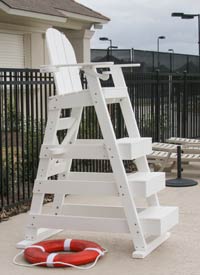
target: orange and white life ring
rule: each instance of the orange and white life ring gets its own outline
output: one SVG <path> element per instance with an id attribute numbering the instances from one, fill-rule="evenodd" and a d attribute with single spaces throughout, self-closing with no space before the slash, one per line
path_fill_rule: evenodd
<path id="1" fill-rule="evenodd" d="M 68 239 L 61 239 L 57 240 L 50 240 L 39 242 L 31 246 L 27 247 L 24 251 L 24 256 L 27 261 L 33 264 L 37 264 L 42 266 L 53 267 L 61 267 L 69 265 L 73 265 L 75 266 L 87 264 L 95 261 L 98 256 L 104 255 L 105 250 L 101 246 L 96 243 L 89 241 L 84 240 Z M 62 251 L 67 251 L 76 252 L 78 253 L 58 253 Z"/>

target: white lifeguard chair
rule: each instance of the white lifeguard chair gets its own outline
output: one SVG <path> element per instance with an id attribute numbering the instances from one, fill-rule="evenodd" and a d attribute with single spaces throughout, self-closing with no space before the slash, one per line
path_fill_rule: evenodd
<path id="1" fill-rule="evenodd" d="M 160 206 L 157 193 L 165 187 L 165 173 L 150 172 L 146 157 L 152 150 L 152 143 L 151 138 L 141 138 L 139 132 L 121 68 L 138 66 L 133 64 L 123 65 L 115 65 L 110 62 L 106 63 L 97 63 L 77 64 L 73 48 L 65 35 L 54 29 L 48 29 L 46 36 L 51 65 L 42 67 L 42 72 L 54 72 L 57 95 L 50 97 L 48 107 L 48 119 L 43 143 L 41 148 L 40 159 L 37 175 L 34 185 L 32 202 L 26 229 L 25 241 L 18 243 L 17 247 L 22 248 L 49 237 L 63 229 L 70 230 L 130 233 L 134 246 L 133 258 L 143 258 L 167 239 L 169 235 L 168 231 L 178 223 L 178 207 Z M 101 130 L 103 138 L 95 140 L 77 139 L 77 135 L 81 119 L 82 111 L 85 106 L 94 106 Z M 113 173 L 71 172 L 72 159 L 96 159 L 109 160 L 112 168 Z M 87 204 L 77 204 L 67 203 L 66 194 L 86 196 L 117 196 L 121 198 L 122 206 L 112 206 Z M 114 132 L 107 105 L 119 103 L 128 134 L 128 137 L 117 139 Z M 43 201 L 46 193 L 54 194 L 53 202 L 48 213 L 43 211 Z M 134 160 L 138 171 L 134 173 L 126 173 L 122 160 Z M 84 71 L 88 85 L 87 91 L 82 89 L 79 72 L 80 69 Z M 135 200 L 138 197 L 146 198 L 147 208 L 137 208 Z M 101 80 L 105 80 L 112 76 L 113 87 L 101 87 Z M 57 131 L 67 129 L 67 133 L 62 143 L 58 142 Z M 71 109 L 70 117 L 61 117 L 62 109 Z M 105 72 L 99 73 L 98 68 L 107 68 Z M 58 179 L 51 179 L 55 174 Z"/>

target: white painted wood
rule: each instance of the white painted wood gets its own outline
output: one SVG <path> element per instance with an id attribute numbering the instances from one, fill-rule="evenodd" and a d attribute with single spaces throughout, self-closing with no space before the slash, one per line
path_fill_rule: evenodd
<path id="1" fill-rule="evenodd" d="M 135 249 L 136 249 L 132 254 L 132 256 L 133 258 L 142 259 L 149 255 L 150 253 L 158 247 L 170 237 L 170 233 L 168 231 L 167 233 L 161 236 L 157 237 L 147 245 L 147 249 L 145 251 L 141 251 L 137 250 L 137 246 Z"/>
<path id="2" fill-rule="evenodd" d="M 48 193 L 54 194 L 59 192 L 63 194 L 82 195 L 87 195 L 110 196 L 118 196 L 119 194 L 112 174 L 108 173 L 107 176 L 105 172 L 102 176 L 101 173 L 91 173 L 94 175 L 90 175 L 87 173 L 69 173 L 72 174 L 77 174 L 79 175 L 68 176 L 68 178 L 64 180 L 36 180 L 33 191 L 35 193 L 45 193 L 48 189 Z M 132 197 L 148 197 L 155 193 L 160 191 L 165 188 L 165 178 L 164 173 L 151 173 L 138 172 L 132 173 L 127 175 L 129 185 L 131 190 Z"/>
<path id="3" fill-rule="evenodd" d="M 53 65 L 59 64 L 63 65 L 67 63 L 72 64 L 76 64 L 76 57 L 73 49 L 70 43 L 66 38 L 65 35 L 59 32 L 55 31 L 51 29 L 48 29 L 46 35 L 47 45 L 49 52 L 50 63 Z M 59 72 L 54 73 L 56 88 L 56 90 L 58 94 L 74 92 L 81 91 L 82 87 L 79 75 L 79 69 L 75 67 L 62 67 L 64 68 L 60 68 Z"/>
<path id="4" fill-rule="evenodd" d="M 164 207 L 150 207 L 145 209 L 143 208 L 136 208 L 140 219 L 144 234 L 150 236 L 161 236 L 169 230 L 178 223 L 178 207 L 168 207 L 162 206 Z M 107 219 L 109 218 L 124 219 L 126 218 L 123 206 L 117 206 L 91 205 L 79 204 L 81 205 L 67 204 L 63 206 L 63 212 L 62 214 L 71 216 L 86 217 L 86 216 L 91 217 L 96 217 L 100 218 L 102 217 Z"/>
<path id="5" fill-rule="evenodd" d="M 140 138 L 140 135 L 135 117 L 131 104 L 128 94 L 127 87 L 126 89 L 126 93 L 127 95 L 125 99 L 121 100 L 120 105 L 123 117 L 124 117 L 125 124 L 130 138 Z M 112 67 L 111 69 L 113 80 L 115 85 L 123 86 L 126 87 L 126 84 L 120 67 Z M 140 172 L 150 172 L 146 156 L 140 156 L 142 157 L 138 157 L 135 161 L 135 163 L 137 167 Z M 159 202 L 158 199 L 157 194 L 155 194 L 150 197 L 149 197 L 147 201 L 150 206 L 159 206 Z"/>
<path id="6" fill-rule="evenodd" d="M 147 161 L 146 155 L 152 152 L 151 138 L 141 138 L 137 125 L 120 65 L 116 66 L 112 64 L 82 64 L 88 83 L 88 90 L 82 90 L 79 74 L 80 64 L 77 65 L 73 49 L 71 45 L 64 35 L 50 28 L 47 32 L 47 40 L 50 53 L 50 59 L 56 83 L 57 95 L 49 99 L 49 116 L 40 155 L 40 162 L 37 176 L 34 186 L 33 200 L 28 222 L 26 238 L 28 242 L 33 242 L 39 239 L 39 228 L 59 229 L 130 233 L 135 248 L 134 257 L 145 257 L 166 239 L 166 232 L 178 222 L 178 212 L 177 208 L 159 206 L 157 192 L 165 188 L 165 178 L 163 173 L 151 173 Z M 77 140 L 77 135 L 81 119 L 82 111 L 84 106 L 94 106 L 103 136 L 103 140 Z M 70 172 L 72 160 L 76 158 L 81 159 L 109 159 L 114 173 L 80 173 Z M 87 205 L 64 203 L 65 194 L 81 195 L 116 196 L 120 196 L 122 205 L 118 207 L 91 204 Z M 110 103 L 120 103 L 120 105 L 129 137 L 117 140 L 115 136 L 107 106 Z M 126 174 L 122 159 L 129 160 L 134 158 L 138 171 L 137 173 Z M 42 203 L 45 192 L 54 194 L 53 205 L 42 212 Z M 146 197 L 149 205 L 146 209 L 139 209 L 136 205 L 135 197 Z M 102 88 L 100 80 L 105 80 L 111 75 L 114 83 L 114 87 Z M 58 145 L 57 130 L 69 129 L 62 143 Z M 70 118 L 60 118 L 61 109 L 71 108 Z M 95 69 L 106 66 L 110 71 L 101 74 Z M 157 235 L 152 242 L 148 243 L 147 237 Z M 52 180 L 47 178 L 51 175 L 58 175 L 57 179 Z"/>
<path id="7" fill-rule="evenodd" d="M 64 172 L 65 170 L 65 160 L 61 159 L 51 159 L 49 165 L 48 173 L 47 176 L 50 177 Z"/>
<path id="8" fill-rule="evenodd" d="M 81 63 L 73 64 L 75 63 L 69 64 L 65 64 L 47 65 L 41 65 L 40 67 L 40 71 L 44 73 L 47 72 L 58 72 L 60 68 L 71 67 L 76 67 L 84 69 L 86 67 L 103 68 L 109 68 L 113 67 L 113 64 L 115 63 L 111 62 L 94 62 L 90 63 Z M 140 67 L 140 64 L 136 64 L 137 63 L 133 64 L 120 64 L 114 65 L 116 67 L 121 67 L 119 68 L 128 67 Z M 103 72 L 106 73 L 110 73 L 108 72 Z"/>
<path id="9" fill-rule="evenodd" d="M 160 151 L 176 153 L 177 151 L 177 144 L 163 143 L 158 142 L 154 142 L 152 145 L 152 149 L 156 151 Z M 181 146 L 181 152 L 185 154 L 198 154 L 196 155 L 200 154 L 200 146 L 196 146 L 198 145 L 196 143 L 195 146 L 191 144 L 186 144 L 182 145 L 178 145 Z"/>
<path id="10" fill-rule="evenodd" d="M 134 197 L 142 197 L 147 198 L 160 191 L 164 189 L 165 187 L 165 174 L 163 173 L 157 173 L 159 172 L 153 173 L 142 172 L 138 172 L 133 174 L 128 174 L 128 181 Z"/>
<path id="11" fill-rule="evenodd" d="M 144 236 L 137 213 L 136 206 L 130 191 L 124 167 L 122 161 L 120 157 L 119 149 L 117 145 L 116 139 L 106 104 L 105 100 L 102 95 L 100 81 L 90 75 L 88 75 L 85 69 L 86 76 L 87 75 L 88 85 L 90 89 L 99 122 L 103 136 L 105 140 L 107 150 L 109 154 L 111 164 L 118 190 L 123 203 L 126 215 L 127 220 L 134 244 L 142 250 L 145 250 L 146 246 L 146 242 Z"/>
<path id="12" fill-rule="evenodd" d="M 148 160 L 153 159 L 161 160 L 166 159 L 173 161 L 177 161 L 177 155 L 178 154 L 169 152 L 161 151 L 153 151 L 152 153 L 148 155 Z M 181 160 L 184 161 L 188 161 L 193 162 L 200 161 L 200 154 L 182 154 L 181 156 Z"/>
<path id="13" fill-rule="evenodd" d="M 125 215 L 123 206 L 107 206 L 103 205 L 87 204 L 74 204 L 68 203 L 70 204 L 64 204 L 62 213 L 63 215 L 72 216 L 77 216 L 99 217 L 108 218 L 125 219 Z M 138 210 L 141 211 L 141 209 Z"/>
<path id="14" fill-rule="evenodd" d="M 59 119 L 59 124 L 58 122 L 57 130 L 62 130 L 71 128 L 74 123 L 75 123 L 75 119 L 71 117 L 67 117 L 69 118 L 63 118 Z"/>
<path id="15" fill-rule="evenodd" d="M 62 109 L 64 109 L 80 107 L 92 106 L 93 105 L 91 99 L 91 97 L 87 90 L 81 90 L 73 94 L 72 92 L 68 94 L 59 96 L 53 96 L 49 98 L 49 110 Z M 63 94 L 65 91 L 66 90 L 63 90 Z"/>
<path id="16" fill-rule="evenodd" d="M 59 64 L 77 64 L 76 59 L 74 51 L 70 43 L 67 39 L 64 34 L 52 29 L 48 29 L 46 37 L 47 37 L 47 44 L 49 51 L 50 60 L 52 65 Z M 54 77 L 55 81 L 57 94 L 60 95 L 64 93 L 67 94 L 74 93 L 74 94 L 82 90 L 82 86 L 79 73 L 80 73 L 79 68 L 75 67 L 62 67 L 59 71 L 54 73 Z M 74 106 L 70 105 L 69 108 L 76 107 L 71 112 L 71 117 L 76 120 L 71 126 L 68 131 L 67 135 L 64 140 L 62 144 L 73 143 L 76 139 L 77 135 L 82 113 L 82 106 Z M 56 193 L 53 204 L 52 209 L 52 213 L 57 213 L 59 214 L 62 210 L 62 205 L 64 201 L 64 193 Z M 71 166 L 72 159 L 68 158 L 65 161 L 65 168 L 62 174 L 58 175 L 58 179 L 62 179 L 66 178 Z M 76 97 L 77 103 L 82 99 Z M 68 105 L 63 107 L 68 108 Z M 50 109 L 51 104 L 49 104 Z"/>
<path id="17" fill-rule="evenodd" d="M 49 215 L 45 214 L 39 215 L 32 215 L 29 217 L 28 228 L 35 228 L 40 227 L 44 228 L 48 228 L 54 219 L 55 224 L 50 227 L 55 229 L 78 230 L 82 231 L 86 230 L 89 231 L 121 233 L 129 233 L 130 229 L 128 226 L 126 218 L 123 207 L 110 207 L 91 205 L 69 205 L 64 205 L 63 211 L 65 215 Z M 139 218 L 141 222 L 143 232 L 149 236 L 161 236 L 174 226 L 178 221 L 178 209 L 175 207 L 151 207 L 146 209 L 139 212 Z"/>
<path id="18" fill-rule="evenodd" d="M 97 181 L 86 181 L 82 180 L 78 181 L 74 180 L 48 180 L 44 181 L 36 181 L 35 185 L 34 186 L 34 192 L 37 193 L 44 193 L 48 191 L 49 194 L 53 194 L 58 193 L 76 195 L 88 195 L 109 196 L 118 196 L 118 191 L 114 182 L 110 181 L 111 182 Z"/>
<path id="19" fill-rule="evenodd" d="M 104 182 L 114 181 L 114 178 L 113 173 L 103 173 L 89 172 L 91 173 L 85 172 L 70 172 L 68 175 L 68 180 L 76 180 L 81 181 L 85 180 L 90 181 L 106 181 Z"/>
<path id="20" fill-rule="evenodd" d="M 106 149 L 104 139 L 90 140 L 79 139 L 75 143 L 71 144 L 55 146 L 51 145 L 46 145 L 42 147 L 40 155 L 41 158 L 64 158 L 85 159 L 110 159 Z M 116 141 L 119 151 L 121 159 L 126 160 L 130 160 L 138 158 L 152 152 L 151 138 L 123 138 Z"/>
<path id="21" fill-rule="evenodd" d="M 200 146 L 200 139 L 192 139 L 177 137 L 172 137 L 166 140 L 166 141 L 170 143 L 180 144 L 185 145 L 195 145 Z"/>
<path id="22" fill-rule="evenodd" d="M 124 119 L 125 123 L 129 136 L 130 137 L 135 137 L 139 138 L 141 136 L 140 135 L 135 117 L 135 115 L 132 108 L 130 100 L 128 96 L 128 90 L 127 92 L 127 98 L 121 101 L 120 105 Z M 146 156 L 140 156 L 142 157 L 138 157 L 135 161 L 135 163 L 137 167 L 140 172 L 150 172 Z M 150 206 L 159 206 L 159 202 L 158 199 L 157 194 L 155 194 L 150 197 L 149 197 L 147 201 Z M 117 75 L 120 74 L 122 75 L 122 72 L 121 72 L 117 69 L 113 72 L 115 76 L 114 78 L 115 80 L 113 81 L 118 81 L 118 79 Z M 123 85 L 121 84 L 125 85 L 125 82 L 121 76 L 120 84 Z"/>
<path id="23" fill-rule="evenodd" d="M 152 235 L 159 236 L 164 234 L 165 233 L 178 223 L 178 208 L 176 207 L 150 207 L 139 213 L 140 220 L 142 224 L 145 233 L 151 232 Z"/>
<path id="24" fill-rule="evenodd" d="M 148 154 L 148 159 L 149 163 L 157 163 L 161 165 L 159 171 L 163 171 L 166 167 L 171 168 L 174 166 L 169 164 L 177 162 L 178 158 L 177 153 L 177 144 L 163 143 L 153 143 L 153 151 L 149 156 Z M 180 145 L 182 154 L 181 155 L 181 160 L 185 162 L 195 162 L 200 160 L 200 148 L 196 142 L 194 147 L 194 145 L 189 145 L 183 144 L 185 145 Z"/>
<path id="25" fill-rule="evenodd" d="M 71 108 L 80 107 L 84 107 L 93 106 L 93 104 L 89 90 L 81 90 L 74 93 L 63 94 L 60 96 L 53 96 L 49 98 L 49 108 L 50 110 L 61 109 Z M 107 104 L 116 103 L 118 103 L 126 96 L 124 88 L 120 88 L 114 89 L 113 87 L 109 87 L 107 88 L 103 88 L 102 91 L 105 97 L 106 101 Z M 64 89 L 62 92 L 65 93 Z"/>
<path id="26" fill-rule="evenodd" d="M 49 228 L 60 229 L 60 228 L 65 229 L 69 231 L 73 230 L 74 231 L 88 231 L 101 232 L 124 233 L 129 233 L 129 228 L 128 228 L 126 219 L 113 218 L 95 217 L 86 217 L 77 216 L 51 215 L 47 215 L 41 214 L 43 215 L 34 215 L 34 220 L 31 216 L 30 219 L 28 226 L 28 228 L 37 227 Z"/>
<path id="27" fill-rule="evenodd" d="M 50 111 L 49 113 L 48 120 L 45 133 L 43 144 L 48 143 L 54 144 L 58 144 L 58 142 L 56 134 L 56 126 L 60 115 L 60 111 L 56 110 L 54 111 Z M 41 159 L 39 163 L 36 179 L 40 179 L 39 180 L 43 179 L 44 180 L 48 178 L 51 160 L 49 159 Z M 40 214 L 42 211 L 42 207 L 44 198 L 44 194 L 38 193 L 33 196 L 30 211 L 30 213 L 35 213 Z M 26 234 L 25 232 L 26 240 L 31 240 L 31 241 L 37 238 L 38 233 L 38 229 L 33 227 L 30 231 L 27 227 L 26 229 Z"/>
<path id="28" fill-rule="evenodd" d="M 26 239 L 17 243 L 16 246 L 16 248 L 20 249 L 24 249 L 29 246 L 37 242 L 39 242 L 43 240 L 51 237 L 63 231 L 64 230 L 56 229 L 50 229 L 40 228 L 39 230 L 38 228 L 37 239 L 31 240 L 26 240 Z"/>
<path id="29" fill-rule="evenodd" d="M 119 148 L 120 152 L 121 159 L 126 160 L 136 159 L 144 156 L 148 154 L 147 152 L 152 152 L 152 142 L 151 138 L 122 138 L 117 140 L 117 144 Z"/>

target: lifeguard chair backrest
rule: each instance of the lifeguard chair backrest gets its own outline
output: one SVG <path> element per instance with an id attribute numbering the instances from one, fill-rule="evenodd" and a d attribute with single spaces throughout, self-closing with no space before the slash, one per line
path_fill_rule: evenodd
<path id="1" fill-rule="evenodd" d="M 47 30 L 46 35 L 47 46 L 49 55 L 50 63 L 52 65 L 75 64 L 77 64 L 76 58 L 73 47 L 69 41 L 64 34 L 55 29 L 51 28 Z M 80 91 L 82 90 L 82 87 L 79 73 L 79 69 L 75 67 L 65 67 L 61 68 L 60 67 L 58 72 L 54 73 L 54 76 L 56 88 L 56 92 L 58 95 L 63 94 Z"/>

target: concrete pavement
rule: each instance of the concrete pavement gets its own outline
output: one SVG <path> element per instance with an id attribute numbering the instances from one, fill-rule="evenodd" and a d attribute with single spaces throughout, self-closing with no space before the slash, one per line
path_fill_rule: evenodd
<path id="1" fill-rule="evenodd" d="M 190 166 L 190 170 L 185 169 L 184 177 L 192 177 L 198 180 L 199 185 L 193 187 L 181 188 L 167 188 L 158 194 L 161 204 L 166 205 L 176 205 L 180 207 L 180 223 L 173 229 L 171 237 L 162 245 L 147 257 L 144 259 L 133 259 L 131 255 L 133 251 L 133 246 L 129 235 L 125 234 L 92 233 L 90 232 L 67 232 L 66 230 L 53 238 L 72 238 L 87 239 L 98 243 L 109 251 L 97 264 L 93 269 L 85 271 L 78 270 L 71 268 L 62 268 L 56 269 L 39 267 L 29 268 L 21 267 L 13 265 L 12 260 L 15 255 L 19 252 L 15 247 L 16 243 L 23 239 L 23 230 L 27 214 L 23 214 L 10 218 L 8 221 L 0 223 L 0 275 L 21 275 L 58 274 L 62 275 L 66 274 L 79 275 L 77 274 L 110 275 L 119 275 L 123 274 L 128 275 L 182 275 L 200 275 L 200 184 L 200 175 L 198 165 Z M 176 175 L 170 174 L 170 178 Z"/>

